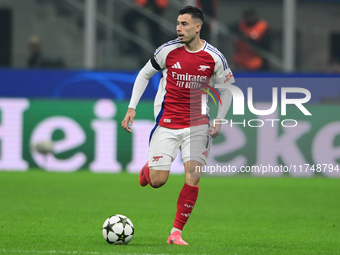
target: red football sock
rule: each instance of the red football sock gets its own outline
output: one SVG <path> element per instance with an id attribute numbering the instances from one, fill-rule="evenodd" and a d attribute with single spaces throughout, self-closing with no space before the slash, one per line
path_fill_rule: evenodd
<path id="1" fill-rule="evenodd" d="M 145 166 L 144 171 L 144 175 L 146 179 L 150 185 L 152 187 L 153 187 L 150 180 L 150 170 L 148 162 Z"/>
<path id="2" fill-rule="evenodd" d="M 177 203 L 177 210 L 173 227 L 182 230 L 188 219 L 189 218 L 194 206 L 196 201 L 198 197 L 198 193 L 199 187 L 192 186 L 185 184 L 184 185 L 180 193 Z"/>

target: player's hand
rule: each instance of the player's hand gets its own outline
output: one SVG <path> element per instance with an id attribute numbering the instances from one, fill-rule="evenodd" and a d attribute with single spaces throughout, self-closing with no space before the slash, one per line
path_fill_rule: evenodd
<path id="1" fill-rule="evenodd" d="M 215 121 L 213 121 L 213 124 L 215 125 L 211 125 L 209 128 L 207 133 L 212 137 L 210 138 L 216 138 L 220 133 L 221 124 L 215 123 Z"/>
<path id="2" fill-rule="evenodd" d="M 135 109 L 131 108 L 128 108 L 127 112 L 124 119 L 123 120 L 121 124 L 122 124 L 122 126 L 126 131 L 131 133 L 132 131 L 130 127 L 132 126 L 133 122 L 133 120 L 136 114 Z"/>

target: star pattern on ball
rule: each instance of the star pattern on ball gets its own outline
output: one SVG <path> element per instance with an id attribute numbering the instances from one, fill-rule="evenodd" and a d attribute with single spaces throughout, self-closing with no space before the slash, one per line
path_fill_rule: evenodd
<path id="1" fill-rule="evenodd" d="M 119 241 L 120 240 L 122 241 L 125 242 L 125 238 L 129 236 L 130 235 L 125 235 L 125 231 L 123 231 L 122 234 L 119 234 L 115 233 L 117 236 Z"/>
<path id="2" fill-rule="evenodd" d="M 128 224 L 129 225 L 127 220 L 125 220 L 127 219 L 119 216 L 119 220 L 120 219 L 117 223 L 122 223 L 124 228 L 126 228 L 124 227 Z"/>
<path id="3" fill-rule="evenodd" d="M 104 227 L 102 228 L 106 230 L 106 235 L 107 233 L 107 236 L 110 231 L 113 232 L 112 226 L 109 221 L 108 221 L 107 225 Z"/>
<path id="4" fill-rule="evenodd" d="M 130 219 L 123 215 L 119 215 L 117 214 L 109 217 L 103 225 L 102 230 L 103 228 L 103 235 L 106 241 L 111 244 L 122 245 L 120 244 L 125 244 L 129 243 L 133 236 L 134 232 L 134 227 Z"/>

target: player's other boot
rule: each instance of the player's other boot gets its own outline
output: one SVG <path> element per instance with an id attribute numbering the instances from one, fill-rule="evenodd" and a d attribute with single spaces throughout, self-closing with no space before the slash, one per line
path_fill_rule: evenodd
<path id="1" fill-rule="evenodd" d="M 145 168 L 148 167 L 148 161 L 142 168 L 139 173 L 139 183 L 141 186 L 145 186 L 149 183 L 148 182 L 145 176 Z"/>
<path id="2" fill-rule="evenodd" d="M 185 242 L 181 237 L 181 233 L 178 231 L 176 231 L 171 234 L 170 235 L 168 238 L 167 243 L 170 244 L 183 245 L 187 245 L 189 244 Z"/>

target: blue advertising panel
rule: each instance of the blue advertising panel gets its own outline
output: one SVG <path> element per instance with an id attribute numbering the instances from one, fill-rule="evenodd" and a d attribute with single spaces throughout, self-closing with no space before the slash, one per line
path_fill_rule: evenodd
<path id="1" fill-rule="evenodd" d="M 133 84 L 138 72 L 120 72 L 98 71 L 76 70 L 22 70 L 0 69 L 0 97 L 7 97 L 45 98 L 86 98 L 90 99 L 99 98 L 109 98 L 117 100 L 121 100 L 128 99 L 132 93 Z M 153 98 L 158 87 L 158 83 L 161 74 L 157 73 L 150 81 L 149 85 L 146 90 L 143 98 Z"/>
<path id="2" fill-rule="evenodd" d="M 114 99 L 118 101 L 129 100 L 132 92 L 134 81 L 139 71 L 103 71 L 71 70 L 27 69 L 23 70 L 9 69 L 0 69 L 0 97 L 50 98 L 58 99 L 61 98 L 71 98 L 90 99 L 107 98 Z M 250 84 L 253 89 L 253 97 L 254 101 L 271 101 L 273 87 L 277 87 L 280 95 L 280 87 L 303 87 L 309 90 L 312 96 L 310 102 L 331 101 L 340 101 L 340 86 L 339 81 L 340 75 L 292 74 L 270 73 L 234 73 L 237 86 L 246 94 Z M 142 98 L 144 100 L 153 100 L 157 91 L 159 81 L 161 77 L 161 72 L 158 73 L 152 77 L 148 86 Z"/>

